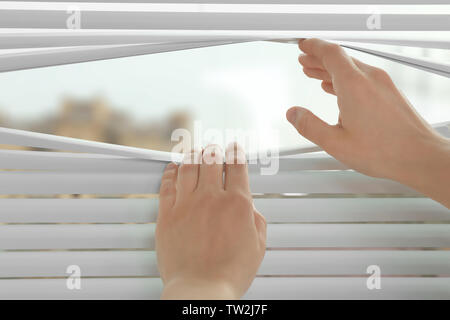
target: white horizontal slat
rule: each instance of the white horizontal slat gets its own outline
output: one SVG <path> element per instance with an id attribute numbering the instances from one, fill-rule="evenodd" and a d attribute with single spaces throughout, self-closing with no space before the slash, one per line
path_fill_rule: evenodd
<path id="1" fill-rule="evenodd" d="M 142 167 L 143 163 L 123 158 L 124 157 L 157 161 L 173 161 L 178 162 L 183 158 L 181 154 L 144 149 L 105 143 L 72 138 L 13 129 L 7 128 L 0 128 L 0 138 L 3 144 L 61 150 L 66 150 L 91 154 L 83 154 L 5 150 L 0 150 L 0 156 L 3 160 L 0 169 L 27 169 L 67 171 L 77 170 L 78 166 L 83 170 L 94 170 L 100 166 L 104 166 L 115 171 L 127 168 L 127 162 L 133 169 L 137 166 L 147 171 L 149 167 Z M 323 153 L 305 154 L 321 150 L 316 146 L 307 146 L 301 148 L 285 150 L 280 152 L 282 165 L 281 170 L 326 170 L 347 169 L 344 165 Z M 449 121 L 432 125 L 434 129 L 444 136 L 450 137 Z M 248 154 L 249 163 L 257 163 L 262 158 L 258 155 Z M 113 160 L 111 164 L 105 163 L 108 159 Z"/>
<path id="2" fill-rule="evenodd" d="M 382 278 L 382 290 L 368 290 L 366 284 L 367 277 L 355 278 L 256 278 L 243 299 L 450 299 L 450 278 Z M 66 279 L 0 280 L 0 299 L 159 299 L 162 288 L 162 283 L 160 279 L 97 279 L 82 279 L 81 290 L 68 290 L 66 284 Z"/>
<path id="3" fill-rule="evenodd" d="M 192 42 L 174 43 L 155 43 L 124 45 L 106 46 L 87 46 L 71 47 L 60 49 L 47 48 L 47 50 L 35 50 L 31 49 L 17 53 L 11 53 L 0 55 L 0 72 L 3 72 L 59 65 L 117 58 L 181 50 L 215 46 L 243 42 L 255 40 L 251 38 L 241 40 L 237 39 L 225 41 L 221 40 L 217 41 Z M 395 55 L 379 51 L 363 49 L 352 45 L 343 45 L 343 47 L 371 54 L 429 72 L 435 73 L 446 77 L 450 76 L 448 70 L 448 65 L 443 63 L 430 62 L 401 55 Z"/>
<path id="4" fill-rule="evenodd" d="M 254 202 L 256 207 L 266 218 L 269 223 L 324 222 L 405 222 L 409 221 L 430 222 L 450 222 L 450 210 L 430 199 L 424 198 L 266 198 L 255 198 Z M 145 199 L 50 199 L 9 198 L 0 200 L 0 223 L 141 223 L 156 222 L 159 202 L 157 198 Z"/>
<path id="5" fill-rule="evenodd" d="M 151 172 L 162 172 L 168 162 L 162 161 L 129 158 L 96 154 L 74 153 L 29 151 L 15 150 L 0 150 L 0 169 L 29 170 L 37 170 L 75 172 L 138 172 L 142 173 Z M 344 170 L 349 168 L 344 165 L 330 156 L 323 153 L 316 153 L 312 154 L 304 154 L 276 159 L 280 171 L 317 170 Z M 258 172 L 261 168 L 260 161 L 256 163 L 250 163 L 249 170 L 252 172 Z"/>
<path id="6" fill-rule="evenodd" d="M 383 194 L 399 194 L 418 195 L 418 192 L 400 184 L 389 180 L 368 177 L 353 171 L 308 171 L 286 172 L 283 171 L 275 175 L 250 174 L 250 185 L 252 192 L 259 193 L 341 193 L 362 194 L 366 193 Z"/>
<path id="7" fill-rule="evenodd" d="M 359 248 L 363 247 L 378 248 L 441 248 L 450 247 L 450 224 L 268 224 L 267 248 Z M 87 224 L 89 225 L 0 225 L 0 249 L 8 250 L 45 249 L 106 249 L 115 248 L 154 249 L 154 224 L 132 225 L 133 224 L 115 225 Z"/>
<path id="8" fill-rule="evenodd" d="M 153 172 L 162 173 L 168 162 L 163 161 L 139 159 L 116 156 L 112 156 L 97 154 L 75 153 L 50 152 L 12 150 L 0 150 L 0 169 L 29 170 L 37 170 L 71 172 L 111 172 L 138 173 Z"/>
<path id="9" fill-rule="evenodd" d="M 96 173 L 82 172 L 78 173 L 72 172 L 65 173 L 57 172 L 18 172 L 0 171 L 0 194 L 37 194 L 41 195 L 48 194 L 152 194 L 158 193 L 162 172 L 136 173 Z M 419 195 L 416 191 L 393 181 L 368 177 L 352 171 L 298 171 L 294 172 L 281 172 L 275 175 L 262 175 L 258 172 L 250 173 L 250 184 L 252 192 L 257 193 L 339 193 L 366 194 L 370 193 L 379 194 L 396 194 Z"/>
<path id="10" fill-rule="evenodd" d="M 141 34 L 133 32 L 124 32 L 112 31 L 107 33 L 89 30 L 80 31 L 75 29 L 70 29 L 63 33 L 50 31 L 38 33 L 32 32 L 0 33 L 0 49 L 37 48 L 66 47 L 83 46 L 120 45 L 134 44 L 181 43 L 190 43 L 218 41 L 231 42 L 241 39 L 247 40 L 249 36 L 240 37 L 236 35 L 234 38 L 224 35 L 216 35 L 214 38 L 207 34 L 186 36 L 182 34 Z"/>
<path id="11" fill-rule="evenodd" d="M 98 142 L 53 135 L 14 129 L 0 127 L 0 139 L 3 144 L 7 144 L 20 146 L 46 148 L 50 149 L 71 151 L 89 153 L 144 159 L 148 159 L 160 161 L 171 161 L 176 154 L 161 151 L 138 148 Z"/>
<path id="12" fill-rule="evenodd" d="M 259 3 L 248 3 L 244 5 L 233 3 L 204 3 L 201 5 L 194 3 L 136 3 L 132 1 L 123 1 L 120 3 L 109 3 L 106 5 L 101 2 L 90 1 L 78 2 L 76 8 L 82 12 L 87 11 L 138 12 L 190 13 L 192 12 L 199 13 L 312 13 L 335 14 L 346 14 L 367 13 L 371 8 L 365 4 L 339 5 L 305 5 L 300 3 L 294 4 L 276 4 L 266 5 Z M 428 6 L 408 4 L 394 6 L 390 5 L 377 5 L 377 11 L 381 14 L 412 14 L 416 13 L 425 14 L 439 14 L 448 12 L 448 5 L 440 5 Z M 65 1 L 52 1 L 44 3 L 22 2 L 15 2 L 5 1 L 0 4 L 0 10 L 25 10 L 58 11 L 65 10 L 69 7 Z"/>
<path id="13" fill-rule="evenodd" d="M 362 44 L 368 43 L 369 44 L 377 44 L 397 46 L 404 46 L 422 48 L 445 49 L 450 49 L 450 41 L 437 41 L 422 39 L 424 40 L 406 40 L 396 39 L 398 40 L 386 39 L 356 38 L 347 40 L 345 39 L 328 39 L 330 40 L 334 40 L 339 42 L 342 41 L 357 43 Z"/>
<path id="14" fill-rule="evenodd" d="M 280 222 L 284 223 L 305 222 L 400 222 L 413 221 L 446 222 L 450 222 L 450 210 L 446 208 L 442 205 L 428 198 L 318 198 L 311 199 L 307 198 L 261 198 L 254 200 L 255 206 L 266 218 L 268 222 Z"/>
<path id="15" fill-rule="evenodd" d="M 18 54 L 12 53 L 0 55 L 0 72 L 14 71 L 18 70 L 75 63 L 118 58 L 157 53 L 207 47 L 233 43 L 235 42 L 213 41 L 204 41 L 206 42 L 172 43 L 140 44 L 132 45 L 103 46 L 92 46 L 61 48 L 54 49 L 52 48 L 45 50 L 27 50 Z"/>
<path id="16" fill-rule="evenodd" d="M 100 154 L 104 157 L 97 157 L 97 159 L 107 159 L 105 155 L 125 157 L 157 161 L 169 161 L 180 162 L 183 156 L 178 153 L 173 153 L 119 145 L 60 136 L 0 127 L 0 139 L 3 144 L 8 144 L 18 146 L 40 148 L 97 154 Z M 69 161 L 71 157 L 81 161 L 95 161 L 92 155 L 50 155 L 43 156 L 48 161 L 53 157 L 57 157 L 64 158 L 64 161 Z M 317 146 L 307 146 L 305 147 L 280 152 L 280 155 L 286 155 L 305 153 L 321 151 Z M 17 152 L 9 151 L 3 151 L 3 157 L 19 157 L 30 154 L 25 151 Z M 254 161 L 260 158 L 258 154 L 247 154 L 248 161 Z M 39 158 L 41 153 L 37 153 L 35 157 Z M 42 166 L 42 159 L 37 161 Z M 23 164 L 27 159 L 19 161 Z M 60 168 L 60 164 L 55 165 Z M 85 158 L 91 158 L 90 160 Z"/>
<path id="17" fill-rule="evenodd" d="M 0 280 L 0 299 L 18 299 L 22 300 L 33 299 L 59 299 L 103 299 L 107 300 L 112 299 L 130 300 L 147 299 L 159 299 L 162 289 L 162 283 L 159 278 L 149 279 L 128 279 L 82 279 L 81 290 L 68 290 L 66 283 L 66 279 L 46 279 L 18 280 Z"/>
<path id="18" fill-rule="evenodd" d="M 46 50 L 28 50 L 20 52 L 20 54 L 11 53 L 0 55 L 0 72 L 4 72 L 11 71 L 34 68 L 67 64 L 118 58 L 156 53 L 197 48 L 206 47 L 250 41 L 255 39 L 248 38 L 242 40 L 238 39 L 213 41 L 172 43 L 152 43 L 125 45 L 105 46 L 85 46 L 62 48 L 49 48 Z M 352 45 L 343 45 L 343 47 L 371 54 L 429 72 L 435 73 L 446 77 L 450 77 L 449 66 L 444 63 L 431 62 L 406 56 L 386 53 L 379 51 L 362 48 Z"/>
<path id="19" fill-rule="evenodd" d="M 148 225 L 109 225 L 90 224 L 86 225 L 0 225 L 0 249 L 72 249 L 95 248 L 99 249 L 112 248 L 134 248 L 138 249 L 145 248 L 154 248 L 154 224 Z"/>
<path id="20" fill-rule="evenodd" d="M 446 224 L 338 224 L 275 224 L 273 225 L 268 225 L 268 230 L 267 247 L 295 248 L 306 247 L 372 247 L 383 247 L 387 248 L 396 247 L 450 247 L 450 225 Z"/>
<path id="21" fill-rule="evenodd" d="M 146 162 L 138 160 L 167 161 L 180 161 L 182 156 L 180 154 L 143 149 L 58 136 L 6 128 L 0 128 L 0 137 L 3 143 L 22 146 L 67 150 L 94 154 L 89 154 L 11 150 L 0 150 L 0 159 L 1 157 L 0 169 L 52 170 L 59 171 L 146 171 L 156 171 L 164 166 L 160 163 L 154 168 Z M 281 171 L 304 170 L 336 170 L 347 169 L 347 167 L 322 151 L 316 145 L 280 151 L 279 167 Z M 450 121 L 432 125 L 437 132 L 445 137 L 450 137 Z M 261 163 L 259 155 L 249 154 L 250 170 L 259 170 L 260 166 L 254 164 Z"/>
<path id="22" fill-rule="evenodd" d="M 207 34 L 200 35 L 192 34 L 140 34 L 133 32 L 123 32 L 117 31 L 101 32 L 89 30 L 82 30 L 82 33 L 75 29 L 70 29 L 63 33 L 54 31 L 37 33 L 33 32 L 0 33 L 0 49 L 37 48 L 66 47 L 78 46 L 107 45 L 118 45 L 152 43 L 187 42 L 212 41 L 222 41 L 231 42 L 239 40 L 247 40 L 250 36 L 234 34 L 232 38 L 228 35 L 223 35 L 219 34 L 215 35 Z M 440 40 L 429 40 L 425 39 L 421 40 L 407 39 L 401 40 L 366 38 L 343 37 L 339 38 L 334 38 L 326 37 L 324 33 L 325 39 L 332 40 L 351 41 L 357 43 L 369 43 L 428 48 L 446 49 L 450 49 L 450 41 Z M 250 37 L 255 40 L 259 39 L 264 40 L 268 37 L 254 36 Z M 292 39 L 292 42 L 297 42 L 297 39 Z M 288 40 L 282 40 L 283 43 Z"/>
<path id="23" fill-rule="evenodd" d="M 136 173 L 118 173 L 114 174 L 108 173 L 79 173 L 41 172 L 0 172 L 0 194 L 78 194 L 82 193 L 103 194 L 110 194 L 157 193 L 160 185 L 161 173 L 148 173 L 144 174 Z"/>
<path id="24" fill-rule="evenodd" d="M 379 266 L 383 275 L 439 275 L 450 276 L 450 251 L 445 250 L 439 251 L 399 250 L 358 250 L 354 251 L 340 250 L 330 251 L 332 250 L 280 251 L 277 250 L 273 251 L 267 251 L 263 262 L 257 275 L 306 275 L 310 276 L 319 275 L 366 275 L 367 266 L 374 265 Z"/>
<path id="25" fill-rule="evenodd" d="M 167 12 L 135 11 L 94 11 L 82 10 L 82 28 L 87 29 L 106 29 L 139 30 L 153 29 L 164 30 L 296 30 L 341 30 L 352 31 L 367 30 L 367 18 L 371 13 L 348 14 L 322 13 L 319 9 L 312 13 L 266 13 L 204 12 Z M 21 10 L 0 10 L 0 28 L 31 28 L 54 29 L 66 28 L 67 19 L 70 15 L 65 7 L 54 10 L 29 10 L 25 8 Z M 447 14 L 383 14 L 383 31 L 450 31 Z"/>
<path id="26" fill-rule="evenodd" d="M 244 297 L 244 298 L 249 299 L 353 299 L 450 299 L 450 278 L 381 278 L 381 290 L 369 290 L 366 285 L 367 277 L 359 278 L 257 278 Z"/>
<path id="27" fill-rule="evenodd" d="M 140 276 L 159 276 L 156 258 L 156 253 L 152 251 L 62 251 L 60 252 L 0 252 L 0 278 L 25 277 L 67 277 L 66 271 L 68 266 L 73 265 L 79 265 L 83 277 Z"/>
<path id="28" fill-rule="evenodd" d="M 213 3 L 224 4 L 232 3 L 237 4 L 335 4 L 339 5 L 344 4 L 390 4 L 394 5 L 403 4 L 448 4 L 447 0 L 166 0 L 165 3 L 206 3 L 215 4 Z M 136 3 L 161 3 L 161 0 L 63 0 L 27 0 L 27 2 L 82 2 L 96 2 L 100 3 L 104 2 L 113 3 L 125 3 L 129 2 Z M 14 2 L 24 1 L 22 0 L 9 0 Z"/>
<path id="29" fill-rule="evenodd" d="M 0 223 L 137 223 L 156 222 L 158 211 L 158 199 L 51 199 L 10 199 L 0 199 Z"/>
<path id="30" fill-rule="evenodd" d="M 194 42 L 205 41 L 231 41 L 251 39 L 258 40 L 270 39 L 285 42 L 289 41 L 296 42 L 300 38 L 318 37 L 323 39 L 334 40 L 397 45 L 402 46 L 448 49 L 450 44 L 448 31 L 432 32 L 425 31 L 420 33 L 412 31 L 405 31 L 400 34 L 381 30 L 368 30 L 355 32 L 327 30 L 328 31 L 260 31 L 242 30 L 232 31 L 210 30 L 206 33 L 198 30 L 178 30 L 174 32 L 170 30 L 103 30 L 69 29 L 0 29 L 0 49 L 61 47 L 100 45 L 137 44 L 152 43 Z"/>
<path id="31" fill-rule="evenodd" d="M 157 43 L 131 44 L 108 46 L 73 46 L 66 48 L 47 48 L 47 50 L 35 50 L 31 49 L 17 53 L 9 53 L 0 55 L 0 72 L 4 72 L 35 68 L 68 64 L 125 57 L 165 52 L 215 46 L 256 40 L 260 37 L 247 38 L 241 39 L 242 37 L 226 41 L 220 40 L 214 41 L 194 42 L 172 43 Z M 366 50 L 358 49 L 354 46 L 344 45 L 345 47 L 374 55 L 426 71 L 449 77 L 448 65 L 441 63 L 431 63 L 423 60 L 411 58 L 407 56 L 385 54 L 385 53 L 372 50 Z M 434 47 L 449 47 L 449 43 L 443 43 L 433 44 Z M 426 42 L 421 42 L 418 46 L 425 46 Z M 271 38 L 264 38 L 260 40 L 268 40 Z"/>
<path id="32" fill-rule="evenodd" d="M 366 275 L 367 267 L 371 265 L 379 266 L 383 275 L 395 276 L 430 275 L 450 276 L 450 251 L 443 250 L 439 251 L 387 250 L 378 251 L 368 250 L 348 250 L 288 251 L 268 250 L 265 256 L 257 275 L 312 276 L 325 275 L 343 276 Z M 82 277 L 128 277 L 135 276 L 158 277 L 159 273 L 157 266 L 156 253 L 152 251 L 62 251 L 60 252 L 0 252 L 0 278 L 37 277 L 67 277 L 67 266 L 74 265 L 80 266 Z"/>
<path id="33" fill-rule="evenodd" d="M 338 5 L 345 4 L 389 4 L 393 5 L 406 4 L 448 4 L 447 0 L 166 0 L 165 3 L 193 3 L 226 4 L 230 3 L 235 4 L 334 4 Z M 74 2 L 86 3 L 90 2 L 103 3 L 101 2 L 114 3 L 161 3 L 161 0 L 27 0 L 27 2 L 63 2 L 67 3 Z M 12 2 L 19 2 L 24 0 L 8 0 Z"/>
<path id="34" fill-rule="evenodd" d="M 389 53 L 384 52 L 360 47 L 352 45 L 342 45 L 343 47 L 354 50 L 370 54 L 386 59 L 406 65 L 412 67 L 429 72 L 435 73 L 445 77 L 450 77 L 450 65 L 443 63 L 438 63 L 421 59 L 413 58 L 408 56 Z M 449 20 L 450 23 L 450 17 Z"/>

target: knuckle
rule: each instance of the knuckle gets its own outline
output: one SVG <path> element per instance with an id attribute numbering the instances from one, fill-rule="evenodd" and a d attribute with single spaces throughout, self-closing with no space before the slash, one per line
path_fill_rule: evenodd
<path id="1" fill-rule="evenodd" d="M 267 221 L 265 217 L 266 216 L 264 216 L 261 214 L 259 214 L 260 217 L 264 226 L 266 227 L 267 225 Z"/>
<path id="2" fill-rule="evenodd" d="M 325 50 L 324 57 L 325 63 L 332 62 L 330 61 L 335 61 L 336 56 L 345 55 L 345 52 L 342 47 L 336 44 L 335 44 L 330 43 L 326 45 Z"/>
<path id="3" fill-rule="evenodd" d="M 361 93 L 365 95 L 367 90 L 370 88 L 370 82 L 368 78 L 365 75 L 358 71 L 354 72 L 352 72 L 346 75 L 346 79 L 347 79 L 346 83 L 352 87 L 357 94 Z"/>
<path id="4" fill-rule="evenodd" d="M 175 178 L 176 174 L 175 170 L 167 170 L 169 171 L 165 171 L 163 175 L 162 180 L 173 180 Z"/>
<path id="5" fill-rule="evenodd" d="M 345 78 L 346 76 L 346 82 L 351 84 L 354 85 L 365 85 L 367 81 L 365 80 L 367 80 L 364 74 L 358 70 L 352 69 L 351 69 L 346 73 Z"/>
<path id="6" fill-rule="evenodd" d="M 258 210 L 255 210 L 255 215 L 263 225 L 264 226 L 268 225 L 267 224 L 267 222 L 265 216 L 261 214 Z"/>
<path id="7" fill-rule="evenodd" d="M 239 145 L 236 143 L 231 143 L 226 150 L 225 160 L 226 164 L 230 165 L 237 164 L 246 164 L 246 158 L 244 149 Z"/>
<path id="8" fill-rule="evenodd" d="M 180 168 L 184 165 L 195 164 L 199 164 L 200 160 L 201 151 L 197 150 L 198 149 L 194 149 L 190 151 L 192 152 L 185 153 L 183 158 L 181 166 L 178 168 Z"/>
<path id="9" fill-rule="evenodd" d="M 218 164 L 222 162 L 223 160 L 223 153 L 222 149 L 219 145 L 215 144 L 211 144 L 206 147 L 205 148 L 203 152 L 203 163 L 201 164 Z"/>
<path id="10" fill-rule="evenodd" d="M 206 187 L 199 187 L 198 189 L 200 198 L 200 202 L 201 201 L 207 204 L 216 203 L 220 201 L 221 193 L 221 191 L 220 190 L 216 190 Z"/>
<path id="11" fill-rule="evenodd" d="M 389 74 L 384 70 L 379 68 L 373 67 L 375 68 L 371 69 L 370 75 L 376 80 L 384 82 L 390 82 L 391 80 L 391 78 Z"/>
<path id="12" fill-rule="evenodd" d="M 336 44 L 331 43 L 327 45 L 327 49 L 330 54 L 339 54 L 343 53 L 343 51 L 342 47 Z"/>
<path id="13" fill-rule="evenodd" d="M 234 191 L 230 193 L 230 198 L 229 200 L 234 206 L 245 209 L 253 208 L 252 199 L 251 195 L 245 192 L 239 191 Z"/>
<path id="14" fill-rule="evenodd" d="M 170 181 L 164 181 L 164 179 L 161 183 L 160 190 L 160 196 L 166 196 L 174 193 L 175 189 L 175 188 L 174 184 Z"/>

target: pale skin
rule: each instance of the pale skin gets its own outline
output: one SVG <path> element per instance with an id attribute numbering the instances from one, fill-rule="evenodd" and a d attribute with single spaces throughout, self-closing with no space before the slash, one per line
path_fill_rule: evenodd
<path id="1" fill-rule="evenodd" d="M 224 162 L 221 149 L 216 146 L 209 146 L 202 152 L 194 152 L 186 157 L 180 167 L 175 164 L 169 164 L 163 175 L 160 191 L 160 205 L 156 233 L 156 248 L 160 273 L 164 284 L 162 299 L 238 299 L 245 293 L 252 282 L 265 253 L 266 229 L 266 219 L 254 208 L 248 180 L 248 171 L 243 150 L 238 146 L 233 144 L 227 148 Z"/>
<path id="2" fill-rule="evenodd" d="M 368 65 L 348 56 L 340 46 L 317 39 L 307 39 L 299 42 L 299 48 L 305 53 L 299 56 L 299 60 L 305 74 L 309 77 L 321 80 L 323 91 L 337 96 L 339 111 L 338 125 L 328 125 L 305 108 L 295 107 L 288 110 L 286 116 L 301 135 L 323 148 L 326 152 L 355 170 L 370 176 L 391 179 L 411 187 L 450 208 L 450 140 L 438 135 L 421 117 L 414 109 L 407 99 L 396 87 L 390 77 L 384 70 Z"/>
<path id="3" fill-rule="evenodd" d="M 159 270 L 164 284 L 162 299 L 238 299 L 248 290 L 264 257 L 266 234 L 266 222 L 263 216 L 254 208 L 248 181 L 247 166 L 243 158 L 243 151 L 239 146 L 233 145 L 227 148 L 224 161 L 221 150 L 212 145 L 201 152 L 193 152 L 185 158 L 188 163 L 168 165 L 163 175 L 160 192 L 160 205 L 156 233 L 156 246 Z M 294 107 L 288 110 L 286 116 L 301 135 L 323 148 L 326 152 L 355 170 L 367 175 L 394 180 L 411 187 L 450 208 L 450 140 L 440 136 L 419 116 L 406 98 L 396 87 L 386 72 L 350 57 L 338 46 L 315 38 L 298 42 L 303 54 L 298 58 L 305 74 L 309 77 L 321 80 L 323 91 L 337 96 L 339 117 L 337 125 L 329 125 L 304 108 Z"/>

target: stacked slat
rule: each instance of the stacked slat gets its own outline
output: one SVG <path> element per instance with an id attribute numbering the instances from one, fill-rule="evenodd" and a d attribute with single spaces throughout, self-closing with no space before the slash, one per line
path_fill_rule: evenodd
<path id="1" fill-rule="evenodd" d="M 255 205 L 265 216 L 268 222 L 267 252 L 257 277 L 245 298 L 272 299 L 367 299 L 450 298 L 450 210 L 406 187 L 395 182 L 368 177 L 347 169 L 344 165 L 322 153 L 279 158 L 279 173 L 273 176 L 260 174 L 261 163 L 250 164 L 250 178 Z M 154 234 L 158 208 L 158 190 L 160 176 L 167 161 L 85 153 L 4 150 L 0 152 L 0 176 L 0 242 L 0 298 L 51 299 L 158 299 L 162 288 L 154 250 Z M 80 266 L 82 290 L 69 290 L 67 286 L 67 268 L 72 265 Z M 381 272 L 381 290 L 367 288 L 367 267 L 377 265 Z"/>
<path id="2" fill-rule="evenodd" d="M 431 48 L 450 49 L 450 4 L 445 0 L 426 1 L 400 0 L 396 1 L 374 0 L 359 1 L 353 0 L 328 0 L 314 1 L 306 0 L 266 1 L 262 0 L 228 1 L 219 0 L 153 1 L 144 0 L 130 1 L 109 0 L 95 1 L 35 1 L 8 1 L 0 3 L 0 72 L 149 54 L 253 41 L 278 41 L 287 42 L 301 38 L 315 37 L 336 41 L 352 41 L 345 46 L 450 78 L 450 66 L 443 61 L 428 61 L 424 59 L 415 59 L 406 55 L 394 55 L 361 47 L 365 43 Z"/>

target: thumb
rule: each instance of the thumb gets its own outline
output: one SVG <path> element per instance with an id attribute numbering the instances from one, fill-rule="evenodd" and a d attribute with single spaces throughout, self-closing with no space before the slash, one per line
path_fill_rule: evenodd
<path id="1" fill-rule="evenodd" d="M 287 120 L 293 125 L 302 136 L 321 147 L 323 149 L 328 152 L 336 149 L 339 139 L 340 129 L 335 126 L 331 126 L 316 116 L 310 111 L 304 108 L 298 107 L 292 107 L 287 111 L 286 116 Z"/>

